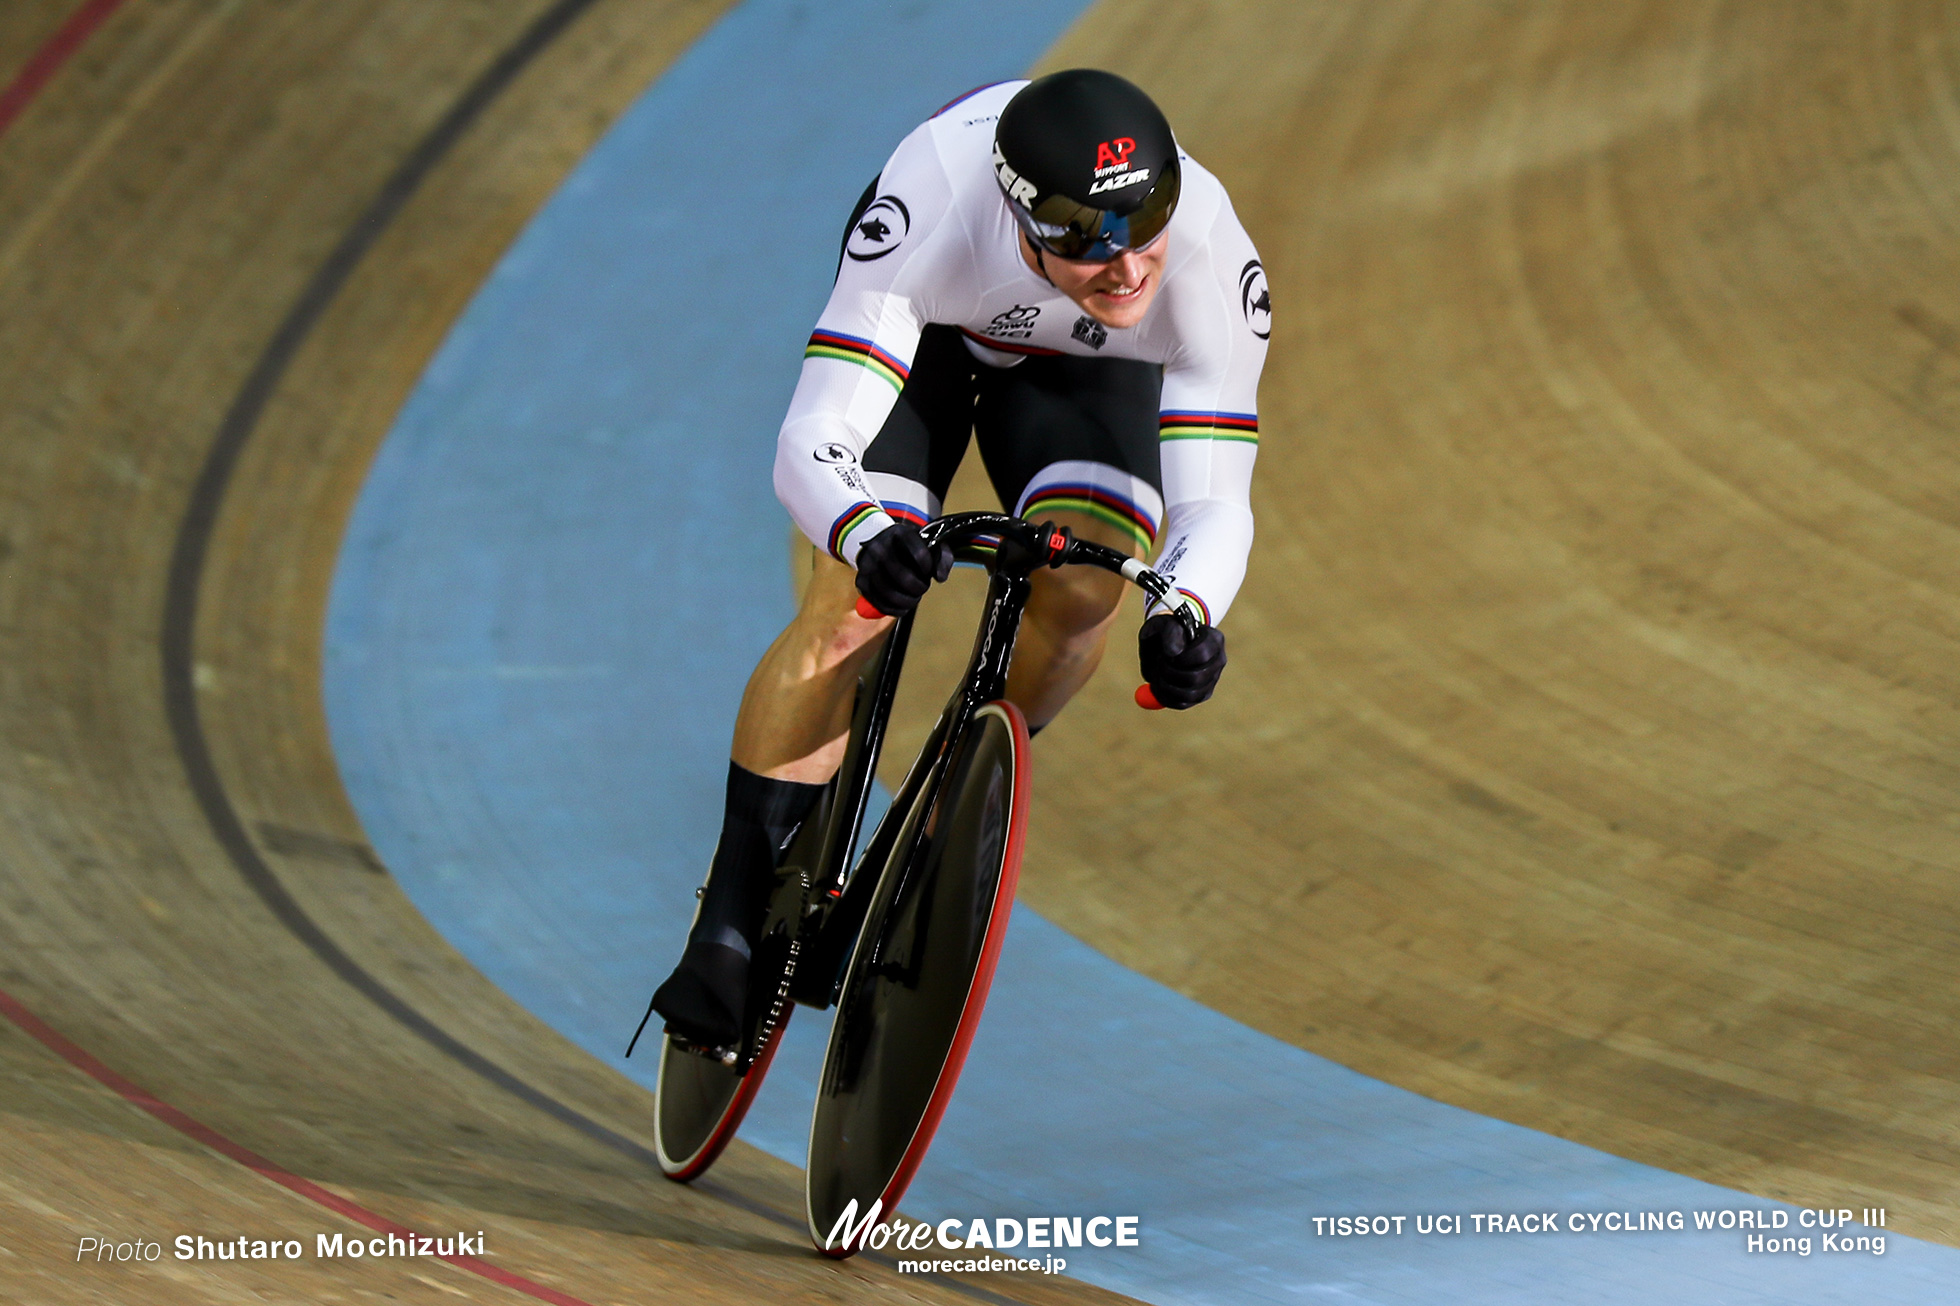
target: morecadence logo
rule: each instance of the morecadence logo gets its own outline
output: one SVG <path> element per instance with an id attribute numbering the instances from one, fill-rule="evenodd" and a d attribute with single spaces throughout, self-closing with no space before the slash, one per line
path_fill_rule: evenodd
<path id="1" fill-rule="evenodd" d="M 848 1203 L 824 1239 L 824 1250 L 850 1252 L 863 1250 L 934 1253 L 933 1260 L 899 1260 L 900 1273 L 966 1273 L 1019 1270 L 1058 1274 L 1066 1268 L 1067 1260 L 1053 1252 L 1080 1248 L 1135 1247 L 1140 1245 L 1140 1217 L 1131 1215 L 987 1217 L 953 1217 L 937 1221 L 882 1220 L 883 1200 L 876 1201 L 861 1215 L 856 1199 Z M 988 1255 L 947 1260 L 939 1252 L 970 1252 L 978 1248 Z M 1017 1249 L 1042 1255 L 1001 1256 L 996 1253 Z"/>

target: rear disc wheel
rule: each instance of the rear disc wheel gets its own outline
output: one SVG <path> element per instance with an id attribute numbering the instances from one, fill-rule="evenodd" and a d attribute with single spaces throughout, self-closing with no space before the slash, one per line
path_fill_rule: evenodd
<path id="1" fill-rule="evenodd" d="M 930 810 L 910 817 L 924 824 L 884 868 L 848 971 L 821 1076 L 807 1166 L 806 1211 L 813 1242 L 829 1256 L 849 1256 L 863 1244 L 842 1242 L 839 1220 L 856 1229 L 877 1209 L 877 1220 L 889 1219 L 925 1154 L 958 1079 L 983 1009 L 1010 914 L 1024 839 L 1029 790 L 1027 729 L 1019 710 L 1002 700 L 980 707 L 963 733 Z"/>

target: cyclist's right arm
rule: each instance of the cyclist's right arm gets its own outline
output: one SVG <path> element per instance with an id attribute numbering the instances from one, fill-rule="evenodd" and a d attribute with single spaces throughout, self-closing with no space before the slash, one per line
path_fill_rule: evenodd
<path id="1" fill-rule="evenodd" d="M 775 492 L 815 546 L 854 566 L 860 547 L 893 524 L 860 465 L 865 450 L 882 428 L 904 384 L 924 325 L 933 319 L 936 291 L 945 281 L 937 266 L 957 255 L 962 236 L 951 214 L 952 192 L 927 123 L 905 139 L 881 173 L 872 209 L 886 229 L 882 242 L 861 234 L 848 242 L 832 294 L 807 345 L 799 381 L 779 436 L 774 473 Z M 889 196 L 897 206 L 879 203 Z"/>

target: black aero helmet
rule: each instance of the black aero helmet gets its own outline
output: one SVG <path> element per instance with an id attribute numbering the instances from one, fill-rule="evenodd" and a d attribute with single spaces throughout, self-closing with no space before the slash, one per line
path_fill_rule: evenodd
<path id="1" fill-rule="evenodd" d="M 1035 79 L 1013 96 L 1001 113 L 996 129 L 994 159 L 996 176 L 1017 222 L 1037 246 L 1063 259 L 1100 261 L 1149 244 L 1164 231 L 1177 204 L 1180 180 L 1177 147 L 1167 120 L 1146 94 L 1127 80 L 1106 71 L 1078 68 Z"/>

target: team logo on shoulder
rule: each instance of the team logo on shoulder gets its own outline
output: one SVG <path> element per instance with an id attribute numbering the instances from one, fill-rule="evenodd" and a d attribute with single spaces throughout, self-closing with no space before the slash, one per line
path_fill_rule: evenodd
<path id="1" fill-rule="evenodd" d="M 1106 327 L 1085 314 L 1079 317 L 1073 327 L 1072 336 L 1074 340 L 1083 343 L 1096 350 L 1101 350 L 1108 338 Z"/>
<path id="2" fill-rule="evenodd" d="M 1039 306 L 1024 306 L 1017 305 L 994 316 L 984 332 L 987 336 L 998 339 L 1028 339 L 1032 337 L 1040 310 Z"/>
<path id="3" fill-rule="evenodd" d="M 846 254 L 854 261 L 872 261 L 893 252 L 909 233 L 909 210 L 896 195 L 882 195 L 867 207 L 853 227 L 846 243 Z"/>
<path id="4" fill-rule="evenodd" d="M 1248 262 L 1241 271 L 1239 280 L 1243 313 L 1253 334 L 1262 340 L 1270 336 L 1271 301 L 1266 276 L 1261 262 L 1255 259 Z"/>
<path id="5" fill-rule="evenodd" d="M 830 464 L 841 464 L 854 461 L 854 455 L 848 447 L 836 442 L 827 442 L 818 446 L 813 452 L 813 457 L 820 462 Z"/>

